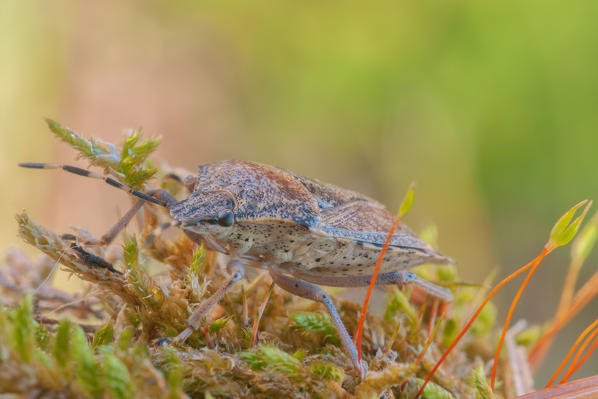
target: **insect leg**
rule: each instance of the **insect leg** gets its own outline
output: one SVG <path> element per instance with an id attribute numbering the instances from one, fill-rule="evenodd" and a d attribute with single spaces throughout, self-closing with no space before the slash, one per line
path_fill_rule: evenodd
<path id="1" fill-rule="evenodd" d="M 112 178 L 84 169 L 69 165 L 65 165 L 42 163 L 19 163 L 19 166 L 27 168 L 44 169 L 62 169 L 68 172 L 82 176 L 103 180 L 110 185 L 128 192 L 132 195 L 145 200 L 149 202 L 163 206 L 168 207 L 167 203 L 161 200 L 154 198 L 147 194 L 130 188 Z"/>
<path id="2" fill-rule="evenodd" d="M 355 276 L 319 276 L 297 269 L 292 272 L 293 275 L 303 280 L 322 285 L 340 287 L 363 287 L 369 285 L 372 277 L 371 275 Z M 412 283 L 418 278 L 414 273 L 403 270 L 394 272 L 379 274 L 376 280 L 376 285 L 402 285 Z"/>
<path id="3" fill-rule="evenodd" d="M 113 225 L 99 240 L 95 239 L 92 241 L 86 241 L 86 245 L 109 245 L 116 237 L 128 224 L 141 208 L 145 202 L 145 200 L 139 200 L 128 210 L 126 214 Z M 149 190 L 148 195 L 154 196 L 167 203 L 169 207 L 177 201 L 168 192 L 161 190 Z M 151 235 L 152 240 L 153 242 L 153 238 Z"/>
<path id="4" fill-rule="evenodd" d="M 127 225 L 130 221 L 141 208 L 145 202 L 145 200 L 140 200 L 134 204 L 132 208 L 103 235 L 100 242 L 101 245 L 109 245 L 114 239 Z M 146 193 L 166 203 L 168 208 L 172 206 L 177 200 L 166 191 L 161 189 L 151 190 Z M 153 238 L 151 235 L 150 237 L 153 242 Z"/>
<path id="5" fill-rule="evenodd" d="M 146 202 L 143 200 L 139 200 L 134 204 L 132 208 L 107 231 L 100 239 L 99 244 L 102 245 L 109 245 L 114 239 L 127 225 L 143 205 Z"/>
<path id="6" fill-rule="evenodd" d="M 376 285 L 396 285 L 415 284 L 431 295 L 445 301 L 450 302 L 453 298 L 452 293 L 448 290 L 438 286 L 426 280 L 421 278 L 414 273 L 403 270 L 394 272 L 379 274 L 376 280 Z M 312 274 L 306 273 L 300 270 L 294 270 L 293 275 L 304 280 L 319 284 L 328 286 L 347 287 L 358 287 L 369 286 L 372 275 L 356 276 L 315 276 Z"/>
<path id="7" fill-rule="evenodd" d="M 176 337 L 172 341 L 179 343 L 183 343 L 201 324 L 203 319 L 235 284 L 244 277 L 244 267 L 241 261 L 237 259 L 232 259 L 229 263 L 227 267 L 231 275 L 223 285 L 211 296 L 200 303 L 199 307 L 195 309 L 187 321 L 189 326 Z"/>
<path id="8" fill-rule="evenodd" d="M 309 299 L 322 303 L 326 308 L 333 322 L 341 340 L 342 347 L 351 360 L 355 368 L 365 375 L 365 369 L 359 362 L 356 348 L 339 315 L 329 295 L 324 290 L 317 286 L 282 273 L 278 272 L 274 270 L 270 270 L 271 277 L 278 286 L 291 293 L 304 298 Z"/>

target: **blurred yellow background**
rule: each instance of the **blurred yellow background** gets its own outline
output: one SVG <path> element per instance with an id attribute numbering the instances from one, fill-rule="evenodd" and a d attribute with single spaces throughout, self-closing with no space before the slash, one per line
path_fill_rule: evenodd
<path id="1" fill-rule="evenodd" d="M 17 169 L 17 161 L 73 163 L 74 152 L 51 136 L 42 119 L 46 115 L 86 135 L 119 142 L 124 128 L 143 127 L 145 135 L 165 138 L 154 159 L 194 171 L 198 164 L 226 158 L 247 159 L 275 165 L 367 194 L 396 209 L 410 181 L 417 181 L 416 202 L 406 221 L 417 232 L 434 223 L 439 229 L 439 249 L 458 260 L 462 281 L 480 282 L 496 266 L 502 275 L 533 258 L 542 247 L 555 220 L 581 198 L 598 198 L 598 132 L 598 25 L 595 21 L 598 2 L 524 1 L 375 1 L 359 6 L 350 2 L 184 1 L 114 1 L 91 2 L 3 0 L 0 4 L 0 179 L 0 247 L 20 246 L 13 215 L 25 207 L 36 220 L 57 231 L 66 232 L 70 224 L 83 225 L 99 236 L 130 203 L 126 195 L 97 182 L 55 172 Z M 516 317 L 538 322 L 548 319 L 555 309 L 568 260 L 568 248 L 559 250 L 544 263 L 518 307 Z M 595 317 L 596 301 L 561 334 L 541 373 L 541 380 L 551 373 L 576 334 Z M 583 280 L 594 272 L 598 256 L 592 255 L 579 279 Z M 511 287 L 497 300 L 502 314 L 516 288 Z M 598 360 L 585 365 L 580 375 L 598 374 Z"/>

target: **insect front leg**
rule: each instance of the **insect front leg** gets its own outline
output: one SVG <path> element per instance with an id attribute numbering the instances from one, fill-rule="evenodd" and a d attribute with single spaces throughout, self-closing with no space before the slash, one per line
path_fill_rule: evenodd
<path id="1" fill-rule="evenodd" d="M 193 312 L 187 321 L 188 327 L 184 330 L 176 337 L 171 341 L 178 343 L 183 343 L 193 332 L 199 328 L 204 317 L 213 309 L 215 305 L 219 303 L 226 293 L 230 291 L 235 284 L 244 277 L 244 268 L 243 264 L 239 259 L 233 258 L 227 266 L 230 276 L 222 286 L 211 296 L 200 303 L 200 304 Z"/>
<path id="2" fill-rule="evenodd" d="M 126 212 L 124 216 L 119 219 L 100 239 L 93 242 L 85 242 L 89 245 L 109 245 L 116 237 L 128 224 L 147 201 L 140 199 Z M 156 190 L 150 190 L 147 194 L 167 204 L 167 209 L 175 203 L 177 200 L 164 190 L 160 189 Z"/>
<path id="3" fill-rule="evenodd" d="M 363 378 L 367 370 L 364 362 L 360 365 L 356 348 L 339 315 L 329 295 L 321 288 L 317 286 L 282 273 L 278 272 L 274 270 L 270 270 L 270 274 L 275 283 L 280 287 L 289 292 L 295 295 L 322 303 L 330 315 L 341 340 L 342 347 L 351 360 L 354 366 L 361 374 Z"/>

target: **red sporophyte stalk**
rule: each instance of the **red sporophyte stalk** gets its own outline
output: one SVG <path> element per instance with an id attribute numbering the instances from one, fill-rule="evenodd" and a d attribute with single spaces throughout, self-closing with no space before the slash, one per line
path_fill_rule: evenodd
<path id="1" fill-rule="evenodd" d="M 533 260 L 504 279 L 490 292 L 474 314 L 450 346 L 443 354 L 429 374 L 417 393 L 416 398 L 420 396 L 425 387 L 441 364 L 462 338 L 482 311 L 484 307 L 496 293 L 502 287 L 514 278 L 525 271 L 530 270 L 526 278 L 517 293 L 510 307 L 495 356 L 492 371 L 492 378 L 491 385 L 494 390 L 494 384 L 498 357 L 512 314 L 522 292 L 537 267 L 545 256 L 556 248 L 566 244 L 574 237 L 587 213 L 592 202 L 585 200 L 577 204 L 564 214 L 556 223 L 551 231 L 550 236 L 541 253 Z M 571 221 L 576 211 L 585 205 L 581 215 Z M 564 365 L 558 369 L 559 373 Z"/>
<path id="2" fill-rule="evenodd" d="M 570 366 L 563 377 L 559 383 L 561 384 L 567 381 L 569 378 L 581 364 L 578 367 L 578 361 L 581 356 L 586 348 L 598 333 L 598 329 L 595 329 L 588 337 L 584 343 L 579 349 L 576 355 L 572 361 Z M 590 353 L 592 352 L 587 352 Z"/>
<path id="3" fill-rule="evenodd" d="M 598 319 L 597 319 L 581 333 L 555 372 L 547 384 L 546 388 L 550 387 L 554 382 L 559 374 L 562 370 L 572 355 L 574 351 L 579 345 L 585 336 L 593 329 L 598 325 Z"/>
<path id="4" fill-rule="evenodd" d="M 499 341 L 494 357 L 493 367 L 491 373 L 491 388 L 494 389 L 496 373 L 498 363 L 498 359 L 511 318 L 515 308 L 521 295 L 542 259 L 555 248 L 544 247 L 539 256 L 530 263 L 530 270 L 517 292 L 515 297 L 512 302 L 507 315 Z"/>
<path id="5" fill-rule="evenodd" d="M 388 233 L 385 241 L 377 261 L 361 311 L 360 317 L 354 336 L 354 342 L 355 342 L 358 355 L 358 360 L 361 361 L 361 342 L 363 326 L 368 305 L 382 261 L 387 250 L 392 237 L 401 220 L 411 207 L 413 200 L 413 193 L 414 183 L 412 183 L 409 188 L 407 193 L 399 209 L 398 215 L 395 219 L 391 228 Z"/>
<path id="6" fill-rule="evenodd" d="M 572 363 L 571 367 L 571 371 L 568 371 L 565 380 L 560 383 L 565 382 L 566 382 L 566 380 L 570 378 L 570 376 L 574 374 L 586 361 L 593 352 L 598 344 L 598 337 L 596 337 L 593 342 L 591 346 L 587 352 L 584 356 L 578 363 L 574 365 Z M 595 335 L 596 331 L 598 331 L 597 329 L 592 335 Z"/>
<path id="7" fill-rule="evenodd" d="M 468 330 L 475 320 L 480 314 L 484 307 L 501 287 L 520 274 L 534 266 L 534 263 L 538 258 L 524 266 L 500 282 L 487 296 L 474 314 L 461 331 L 457 337 L 449 347 L 443 354 L 429 374 L 420 388 L 416 397 L 422 394 L 425 387 L 439 367 L 452 350 L 458 343 Z"/>

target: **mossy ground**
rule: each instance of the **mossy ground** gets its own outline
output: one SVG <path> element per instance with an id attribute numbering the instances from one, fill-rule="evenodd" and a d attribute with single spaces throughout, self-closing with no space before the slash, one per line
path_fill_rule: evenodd
<path id="1" fill-rule="evenodd" d="M 186 327 L 186 320 L 193 309 L 219 287 L 226 275 L 219 255 L 205 250 L 180 233 L 160 236 L 149 246 L 142 245 L 158 225 L 168 220 L 167 214 L 157 206 L 145 205 L 137 220 L 137 231 L 111 246 L 83 245 L 96 239 L 82 228 L 74 232 L 84 250 L 109 261 L 115 270 L 85 260 L 77 245 L 32 220 L 25 212 L 17 215 L 19 235 L 46 255 L 36 262 L 13 250 L 0 270 L 0 279 L 4 308 L 0 312 L 0 390 L 18 397 L 73 398 L 129 398 L 238 397 L 257 398 L 284 397 L 293 398 L 377 398 L 381 396 L 410 399 L 475 305 L 481 300 L 480 287 L 456 287 L 456 300 L 434 330 L 433 301 L 410 289 L 389 288 L 383 315 L 367 315 L 362 345 L 363 357 L 370 367 L 367 377 L 361 380 L 340 347 L 335 330 L 322 306 L 296 297 L 274 286 L 270 293 L 271 282 L 266 274 L 238 284 L 207 317 L 202 327 L 182 345 L 157 345 L 156 339 L 175 336 Z M 493 398 L 484 375 L 492 356 L 492 336 L 495 311 L 490 305 L 456 352 L 450 355 L 423 394 L 428 398 L 474 397 Z M 157 145 L 157 141 L 139 142 L 138 132 L 128 137 L 120 150 L 112 144 L 87 139 L 49 120 L 50 129 L 105 172 L 125 184 L 143 190 L 152 177 L 175 196 L 184 195 L 184 188 L 150 163 L 147 158 Z M 52 286 L 51 273 L 56 264 L 89 283 L 82 294 L 70 295 Z M 428 278 L 455 287 L 456 274 L 453 266 L 425 266 L 417 271 Z M 361 305 L 338 298 L 334 301 L 349 332 L 355 331 Z M 252 331 L 259 309 L 266 302 L 252 347 Z M 511 381 L 506 363 L 501 368 L 501 381 Z M 503 382 L 498 393 L 509 395 L 509 384 Z"/>

